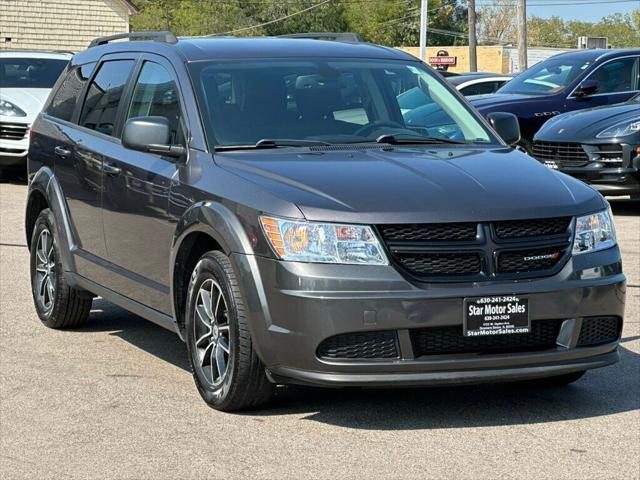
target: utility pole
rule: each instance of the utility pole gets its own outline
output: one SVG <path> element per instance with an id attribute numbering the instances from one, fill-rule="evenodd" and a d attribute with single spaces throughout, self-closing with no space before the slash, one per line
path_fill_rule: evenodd
<path id="1" fill-rule="evenodd" d="M 526 0 L 518 0 L 518 7 L 517 11 L 518 19 L 518 46 L 519 68 L 519 72 L 523 72 L 528 68 L 527 59 L 527 38 L 526 15 Z"/>
<path id="2" fill-rule="evenodd" d="M 475 0 L 468 0 L 468 21 L 469 43 L 469 63 L 471 72 L 477 72 L 477 54 L 476 49 L 477 45 L 476 24 L 476 17 Z"/>
<path id="3" fill-rule="evenodd" d="M 420 60 L 427 62 L 426 55 L 427 31 L 428 17 L 428 0 L 421 0 L 420 25 Z"/>

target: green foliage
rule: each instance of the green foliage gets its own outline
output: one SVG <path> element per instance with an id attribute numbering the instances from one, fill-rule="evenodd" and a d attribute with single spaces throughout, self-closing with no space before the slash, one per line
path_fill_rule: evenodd
<path id="1" fill-rule="evenodd" d="M 558 17 L 553 17 L 546 19 L 535 17 L 528 20 L 528 44 L 534 46 L 549 46 L 575 48 L 579 36 L 608 37 L 609 44 L 613 47 L 640 47 L 640 8 L 627 15 L 617 13 L 604 17 L 600 21 L 595 23 L 580 21 L 564 21 Z"/>
<path id="2" fill-rule="evenodd" d="M 245 27 L 264 24 L 276 19 L 287 16 L 321 3 L 320 0 L 137 0 L 141 13 L 131 19 L 131 29 L 136 31 L 147 30 L 168 29 L 179 35 L 201 35 L 232 32 L 243 36 L 264 35 L 278 35 L 297 32 L 350 31 L 359 33 L 368 41 L 392 46 L 417 45 L 419 37 L 420 0 L 336 0 L 285 20 L 249 29 Z M 444 30 L 463 33 L 467 31 L 466 8 L 463 0 L 429 0 L 429 27 Z M 429 33 L 428 45 L 466 44 L 464 36 L 455 36 L 439 33 Z"/>

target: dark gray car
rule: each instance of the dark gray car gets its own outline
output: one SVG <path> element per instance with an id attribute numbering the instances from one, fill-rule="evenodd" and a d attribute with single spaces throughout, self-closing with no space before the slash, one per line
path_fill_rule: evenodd
<path id="1" fill-rule="evenodd" d="M 586 370 L 615 363 L 624 310 L 625 280 L 609 207 L 601 195 L 580 181 L 551 170 L 509 146 L 520 140 L 515 116 L 493 113 L 487 124 L 458 93 L 428 67 L 403 52 L 374 45 L 302 39 L 178 39 L 167 33 L 129 35 L 130 42 L 95 41 L 88 50 L 75 56 L 34 125 L 29 156 L 29 191 L 25 229 L 30 246 L 33 297 L 40 320 L 51 328 L 77 327 L 88 318 L 93 298 L 97 295 L 171 330 L 186 341 L 197 389 L 208 404 L 222 411 L 253 407 L 269 399 L 277 382 L 327 386 L 404 386 L 543 379 L 556 385 L 577 380 Z M 397 98 L 417 87 L 424 93 L 424 104 L 401 106 Z"/>

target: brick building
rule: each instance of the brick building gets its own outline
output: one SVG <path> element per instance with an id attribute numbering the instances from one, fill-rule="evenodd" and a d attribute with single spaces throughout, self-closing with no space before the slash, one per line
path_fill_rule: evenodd
<path id="1" fill-rule="evenodd" d="M 34 49 L 80 51 L 87 47 L 88 43 L 95 37 L 129 32 L 129 17 L 139 12 L 130 0 L 0 0 L 0 49 Z"/>

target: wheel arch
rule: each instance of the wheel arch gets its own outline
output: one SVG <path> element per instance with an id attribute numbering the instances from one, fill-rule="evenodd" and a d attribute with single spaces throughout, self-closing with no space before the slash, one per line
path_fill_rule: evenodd
<path id="1" fill-rule="evenodd" d="M 27 245 L 30 249 L 31 238 L 37 217 L 42 210 L 49 207 L 54 217 L 56 225 L 55 231 L 56 239 L 58 245 L 64 270 L 75 272 L 75 263 L 71 252 L 75 244 L 74 237 L 61 186 L 53 171 L 49 167 L 45 166 L 38 170 L 30 180 L 28 189 L 25 213 L 25 232 Z"/>
<path id="2" fill-rule="evenodd" d="M 241 223 L 235 214 L 219 202 L 198 202 L 185 211 L 177 224 L 173 242 L 170 268 L 172 311 L 179 335 L 184 339 L 184 307 L 186 302 L 188 285 L 190 276 L 199 258 L 209 250 L 219 250 L 228 255 L 234 252 L 252 254 L 254 249 Z"/>

